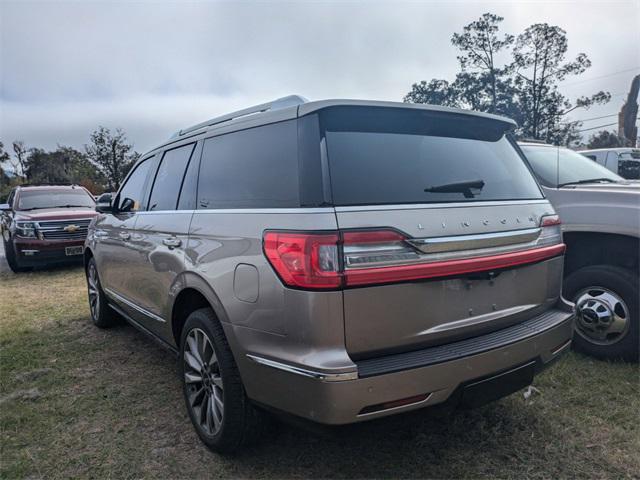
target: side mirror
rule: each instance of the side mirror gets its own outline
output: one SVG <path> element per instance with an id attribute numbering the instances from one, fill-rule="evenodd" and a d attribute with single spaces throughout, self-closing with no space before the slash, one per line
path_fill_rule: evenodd
<path id="1" fill-rule="evenodd" d="M 6 203 L 2 203 L 1 205 L 0 203 L 0 211 L 10 211 L 11 209 L 10 205 Z"/>
<path id="2" fill-rule="evenodd" d="M 122 202 L 121 206 L 118 210 L 121 212 L 131 212 L 135 207 L 135 202 L 134 200 L 129 198 L 125 198 Z"/>
<path id="3" fill-rule="evenodd" d="M 114 209 L 112 205 L 113 195 L 112 193 L 104 193 L 97 197 L 95 211 L 102 213 L 112 213 Z"/>

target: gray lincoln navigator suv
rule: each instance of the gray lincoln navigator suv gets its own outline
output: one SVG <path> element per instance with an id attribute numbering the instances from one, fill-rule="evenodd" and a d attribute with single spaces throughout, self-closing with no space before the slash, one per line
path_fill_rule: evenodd
<path id="1" fill-rule="evenodd" d="M 84 253 L 92 321 L 99 327 L 109 327 L 117 313 L 179 355 L 186 408 L 198 434 L 206 445 L 218 451 L 233 450 L 258 437 L 266 412 L 284 413 L 322 424 L 348 424 L 449 401 L 472 406 L 503 396 L 529 384 L 535 375 L 568 348 L 573 330 L 573 306 L 561 297 L 564 249 L 559 220 L 507 133 L 515 124 L 504 117 L 439 107 L 385 102 L 337 100 L 309 102 L 295 95 L 206 121 L 181 131 L 141 158 L 116 194 L 99 198 L 97 209 L 101 213 L 90 226 Z"/>

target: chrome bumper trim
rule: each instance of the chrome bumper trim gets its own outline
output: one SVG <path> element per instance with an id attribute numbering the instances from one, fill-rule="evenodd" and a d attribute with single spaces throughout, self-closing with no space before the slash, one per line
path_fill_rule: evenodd
<path id="1" fill-rule="evenodd" d="M 308 377 L 327 382 L 334 382 L 354 380 L 358 379 L 358 375 L 357 371 L 340 373 L 329 373 L 310 370 L 286 364 L 250 354 L 245 354 L 249 359 L 258 364 L 278 369 L 286 372 Z"/>

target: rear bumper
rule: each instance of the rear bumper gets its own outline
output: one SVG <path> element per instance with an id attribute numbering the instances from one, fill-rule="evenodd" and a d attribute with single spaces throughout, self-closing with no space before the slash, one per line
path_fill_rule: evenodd
<path id="1" fill-rule="evenodd" d="M 524 373 L 533 375 L 557 360 L 569 347 L 573 331 L 574 313 L 568 304 L 559 307 L 518 325 L 470 339 L 432 348 L 357 362 L 357 372 L 339 374 L 334 376 L 284 365 L 272 360 L 266 362 L 253 356 L 245 367 L 250 369 L 251 384 L 246 386 L 249 396 L 257 403 L 322 424 L 336 425 L 352 423 L 394 414 L 444 402 L 464 391 L 465 403 L 478 405 L 485 396 L 492 400 L 492 391 L 496 391 L 499 398 L 521 388 Z M 501 383 L 501 376 L 511 371 L 517 372 L 507 377 L 513 388 L 496 389 L 495 385 Z M 411 403 L 401 405 L 390 403 L 412 398 Z M 475 388 L 464 388 L 473 384 Z"/>
<path id="2" fill-rule="evenodd" d="M 83 259 L 83 254 L 67 255 L 66 251 L 67 247 L 81 247 L 78 251 L 82 251 L 85 240 L 84 238 L 68 240 L 58 240 L 20 239 L 16 238 L 13 241 L 16 258 L 20 266 L 33 266 L 56 263 L 79 262 Z"/>

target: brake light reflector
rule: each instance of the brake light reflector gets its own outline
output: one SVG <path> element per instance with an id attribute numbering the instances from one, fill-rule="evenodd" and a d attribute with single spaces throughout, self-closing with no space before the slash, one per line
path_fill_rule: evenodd
<path id="1" fill-rule="evenodd" d="M 342 276 L 339 270 L 338 249 L 338 232 L 326 233 L 266 232 L 263 241 L 264 253 L 275 270 L 285 284 L 292 287 L 322 289 L 333 289 L 342 286 Z"/>

